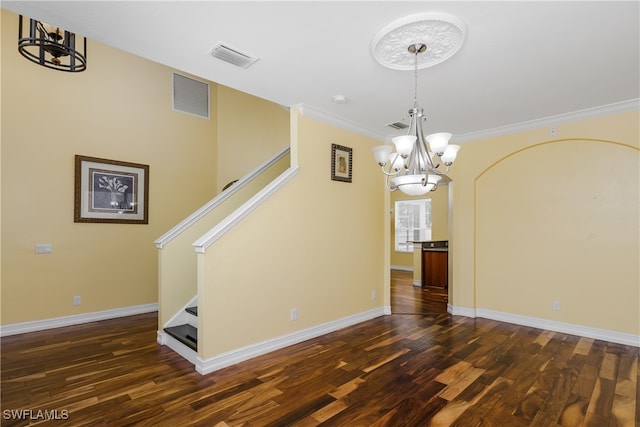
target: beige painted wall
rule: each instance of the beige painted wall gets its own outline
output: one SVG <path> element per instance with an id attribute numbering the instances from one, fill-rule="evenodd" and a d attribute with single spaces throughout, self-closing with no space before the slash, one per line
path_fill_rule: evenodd
<path id="1" fill-rule="evenodd" d="M 414 265 L 414 253 L 395 252 L 395 202 L 399 200 L 420 199 L 431 199 L 432 207 L 432 236 L 431 240 L 448 240 L 448 229 L 449 225 L 448 216 L 448 186 L 442 185 L 436 191 L 430 192 L 422 196 L 409 196 L 399 191 L 390 192 L 391 202 L 390 229 L 391 229 L 390 243 L 391 267 L 400 267 L 404 269 L 413 269 L 414 273 L 421 269 L 421 264 Z"/>
<path id="2" fill-rule="evenodd" d="M 208 285 L 199 288 L 199 304 L 204 317 L 198 319 L 203 330 L 199 342 L 203 343 L 198 355 L 204 360 L 228 351 L 363 312 L 389 304 L 388 295 L 384 295 L 386 242 L 383 231 L 385 224 L 384 205 L 385 193 L 382 187 L 377 166 L 371 159 L 370 149 L 376 142 L 369 139 L 302 116 L 292 126 L 299 131 L 292 143 L 292 163 L 299 164 L 298 174 L 271 198 L 208 249 L 203 261 L 202 274 Z M 353 148 L 353 183 L 347 183 L 330 180 L 331 142 Z M 290 321 L 291 308 L 298 308 L 298 321 Z M 377 300 L 372 300 L 371 291 L 377 292 Z"/>
<path id="3" fill-rule="evenodd" d="M 219 192 L 228 183 L 246 175 L 289 145 L 289 110 L 278 105 L 252 96 L 218 84 L 217 96 L 218 124 L 217 140 L 219 141 L 217 158 L 223 160 L 217 166 L 217 179 Z"/>
<path id="4" fill-rule="evenodd" d="M 2 131 L 2 325 L 153 303 L 157 302 L 157 254 L 153 241 L 214 195 L 216 188 L 216 122 L 171 111 L 171 69 L 88 40 L 88 69 L 81 73 L 68 73 L 47 69 L 32 63 L 20 56 L 16 49 L 17 16 L 2 9 Z M 75 154 L 146 164 L 150 166 L 149 225 L 133 225 L 73 223 Z M 52 243 L 54 252 L 49 255 L 34 255 L 35 243 Z M 74 306 L 72 302 L 75 295 L 82 296 L 82 305 Z"/>
<path id="5" fill-rule="evenodd" d="M 2 325 L 158 302 L 157 251 L 152 242 L 217 194 L 226 181 L 243 177 L 289 144 L 289 112 L 275 104 L 210 82 L 211 121 L 176 112 L 171 108 L 172 69 L 88 40 L 89 65 L 85 72 L 74 74 L 50 70 L 31 63 L 18 54 L 16 45 L 18 15 L 2 10 L 2 246 Z M 75 154 L 148 164 L 150 168 L 150 212 L 148 225 L 73 224 L 73 162 Z M 52 243 L 53 255 L 34 255 L 35 243 Z M 220 156 L 232 156 L 243 161 L 237 164 L 233 160 L 219 161 Z M 81 306 L 71 305 L 75 294 L 83 297 Z M 219 148 L 218 138 L 228 146 Z"/>
<path id="6" fill-rule="evenodd" d="M 456 307 L 489 310 L 638 335 L 640 331 L 639 226 L 639 157 L 638 152 L 640 121 L 638 111 L 624 113 L 556 126 L 557 136 L 549 138 L 549 129 L 541 129 L 464 144 L 452 175 L 453 180 L 452 279 L 450 302 Z M 552 301 L 560 301 L 561 310 L 552 310 Z"/>

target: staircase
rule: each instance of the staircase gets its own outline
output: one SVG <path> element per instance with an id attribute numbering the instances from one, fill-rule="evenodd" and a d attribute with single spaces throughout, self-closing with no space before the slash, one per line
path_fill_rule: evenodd
<path id="1" fill-rule="evenodd" d="M 197 352 L 197 328 L 190 323 L 186 323 L 174 326 L 166 327 L 163 330 L 169 335 L 188 347 Z M 197 306 L 185 308 L 185 312 L 194 317 L 192 324 L 197 324 Z"/>
<path id="2" fill-rule="evenodd" d="M 208 247 L 294 176 L 297 169 L 291 167 L 290 147 L 286 147 L 269 160 L 219 194 L 154 242 L 158 250 L 159 280 L 158 292 L 159 298 L 158 328 L 157 339 L 158 343 L 166 345 L 193 364 L 198 366 L 198 333 L 203 337 L 206 337 L 207 325 L 202 323 L 202 316 L 198 319 L 198 305 L 207 306 L 204 302 L 198 304 L 198 266 Z M 200 352 L 206 346 L 200 345 Z"/>

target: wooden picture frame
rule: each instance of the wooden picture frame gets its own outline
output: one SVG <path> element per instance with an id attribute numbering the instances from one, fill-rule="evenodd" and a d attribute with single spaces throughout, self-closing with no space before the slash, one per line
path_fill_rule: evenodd
<path id="1" fill-rule="evenodd" d="M 74 222 L 85 223 L 148 224 L 149 166 L 141 164 L 76 155 L 75 160 L 75 186 L 74 209 Z"/>
<path id="2" fill-rule="evenodd" d="M 353 161 L 352 156 L 352 148 L 351 148 L 336 144 L 332 144 L 331 149 L 331 180 L 352 183 L 352 165 Z"/>

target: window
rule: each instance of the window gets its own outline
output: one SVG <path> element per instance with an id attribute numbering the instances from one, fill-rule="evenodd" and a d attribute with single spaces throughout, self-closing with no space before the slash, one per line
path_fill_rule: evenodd
<path id="1" fill-rule="evenodd" d="M 395 201 L 395 251 L 400 252 L 413 252 L 413 241 L 423 241 L 431 239 L 431 199 L 418 199 L 414 200 Z"/>

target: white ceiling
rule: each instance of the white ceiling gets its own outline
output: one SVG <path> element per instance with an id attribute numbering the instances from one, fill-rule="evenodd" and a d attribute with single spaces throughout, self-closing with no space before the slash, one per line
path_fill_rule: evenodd
<path id="1" fill-rule="evenodd" d="M 370 42 L 378 31 L 393 21 L 416 13 L 437 12 L 452 14 L 467 25 L 467 38 L 459 53 L 444 63 L 419 71 L 419 101 L 428 118 L 425 132 L 450 131 L 458 141 L 527 122 L 545 123 L 544 119 L 604 106 L 636 108 L 640 94 L 640 2 L 636 1 L 541 1 L 537 2 L 431 1 L 108 1 L 2 1 L 2 8 L 60 26 L 96 41 L 286 106 L 301 104 L 317 113 L 337 118 L 356 127 L 366 134 L 382 139 L 400 133 L 385 125 L 403 119 L 413 103 L 414 85 L 413 71 L 391 70 L 380 65 L 371 55 Z M 248 69 L 241 69 L 211 57 L 208 52 L 220 41 L 261 59 Z M 333 101 L 334 95 L 345 95 L 349 101 L 340 105 Z M 92 67 L 89 43 L 88 67 Z"/>

